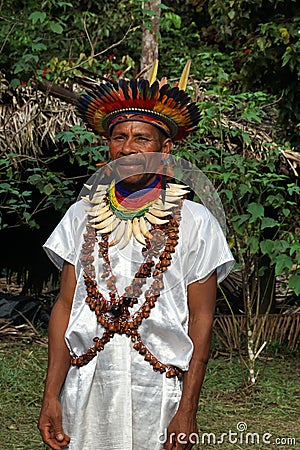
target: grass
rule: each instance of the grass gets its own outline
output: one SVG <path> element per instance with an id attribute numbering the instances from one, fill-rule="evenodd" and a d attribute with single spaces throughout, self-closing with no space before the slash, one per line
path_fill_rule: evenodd
<path id="1" fill-rule="evenodd" d="M 295 357 L 275 357 L 257 362 L 260 372 L 259 383 L 253 392 L 243 387 L 240 365 L 237 358 L 226 359 L 222 357 L 210 361 L 198 411 L 198 420 L 200 431 L 200 445 L 193 447 L 197 449 L 232 449 L 295 450 L 300 449 L 300 430 L 299 415 L 300 411 L 299 360 Z M 34 344 L 23 341 L 21 344 L 11 343 L 0 343 L 0 450 L 42 450 L 46 448 L 41 441 L 36 425 L 40 407 L 46 369 L 47 349 Z M 241 426 L 247 426 L 247 430 L 243 434 L 237 430 L 237 425 Z M 265 433 L 271 433 L 271 437 L 265 436 L 265 443 L 261 442 Z M 202 433 L 214 433 L 215 441 L 213 435 L 209 436 Z M 224 442 L 220 442 L 222 433 L 228 433 L 222 437 Z M 246 437 L 247 432 L 256 434 Z"/>
<path id="2" fill-rule="evenodd" d="M 205 449 L 267 449 L 300 449 L 300 425 L 299 421 L 300 407 L 299 362 L 297 358 L 290 357 L 287 359 L 279 357 L 257 362 L 261 372 L 258 384 L 254 390 L 244 388 L 241 384 L 241 369 L 237 359 L 225 360 L 211 360 L 209 365 L 205 382 L 202 392 L 198 415 L 198 421 L 200 429 L 200 440 L 203 433 L 214 433 L 216 441 L 213 446 L 213 435 L 210 441 L 212 445 L 208 445 L 208 440 L 204 437 Z M 222 442 L 221 433 L 228 433 L 223 438 Z M 240 431 L 241 427 L 245 428 L 244 434 Z M 238 434 L 229 436 L 230 432 Z M 200 444 L 197 448 L 204 448 Z M 268 432 L 271 436 L 266 436 Z M 251 438 L 253 434 L 253 444 Z"/>

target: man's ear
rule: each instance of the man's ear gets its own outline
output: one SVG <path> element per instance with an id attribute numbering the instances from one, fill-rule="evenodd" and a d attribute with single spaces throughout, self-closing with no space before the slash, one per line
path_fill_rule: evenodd
<path id="1" fill-rule="evenodd" d="M 170 154 L 171 150 L 172 149 L 174 145 L 172 139 L 170 138 L 166 138 L 163 143 L 162 146 L 162 153 Z"/>

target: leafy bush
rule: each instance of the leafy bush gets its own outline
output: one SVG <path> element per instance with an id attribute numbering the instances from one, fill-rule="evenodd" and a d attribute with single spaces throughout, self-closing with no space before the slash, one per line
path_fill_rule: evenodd
<path id="1" fill-rule="evenodd" d="M 7 153 L 0 163 L 0 173 L 2 182 L 0 184 L 0 223 L 2 229 L 13 226 L 27 225 L 32 228 L 40 228 L 39 215 L 42 211 L 54 209 L 63 214 L 80 192 L 83 183 L 96 169 L 96 164 L 104 160 L 106 156 L 106 146 L 99 143 L 94 134 L 79 126 L 74 126 L 68 131 L 62 132 L 57 135 L 57 147 L 53 147 L 51 156 L 22 157 L 16 153 Z"/>
<path id="2" fill-rule="evenodd" d="M 243 273 L 243 283 L 244 299 L 250 299 L 253 304 L 264 304 L 264 296 L 269 297 L 270 292 L 260 290 L 258 284 L 265 274 L 270 274 L 270 267 L 274 269 L 274 276 L 285 273 L 289 287 L 295 289 L 296 294 L 300 295 L 300 270 L 298 266 L 300 261 L 298 227 L 300 216 L 298 206 L 300 188 L 293 174 L 281 169 L 285 164 L 284 148 L 270 139 L 270 135 L 265 133 L 264 121 L 266 116 L 265 106 L 273 100 L 262 92 L 239 94 L 234 95 L 225 89 L 221 92 L 212 90 L 207 92 L 201 104 L 202 118 L 199 131 L 196 136 L 180 149 L 179 155 L 197 164 L 217 187 L 223 203 L 228 221 L 229 235 L 238 265 Z"/>
<path id="3" fill-rule="evenodd" d="M 282 127 L 281 131 L 284 136 L 295 144 L 299 143 L 298 125 L 300 121 L 299 92 L 300 35 L 299 30 L 300 12 L 299 3 L 293 0 L 286 1 L 280 0 L 275 2 L 271 0 L 264 1 L 258 0 L 237 0 L 233 2 L 229 0 L 222 1 L 212 0 L 205 2 L 201 0 L 189 0 L 195 8 L 194 20 L 197 24 L 202 44 L 206 43 L 209 49 L 220 51 L 230 57 L 234 67 L 231 77 L 232 83 L 237 91 L 262 90 L 280 97 L 280 120 Z"/>

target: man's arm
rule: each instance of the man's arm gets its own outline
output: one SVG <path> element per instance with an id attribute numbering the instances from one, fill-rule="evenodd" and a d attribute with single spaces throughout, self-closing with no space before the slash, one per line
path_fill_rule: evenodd
<path id="1" fill-rule="evenodd" d="M 38 426 L 44 441 L 48 445 L 54 450 L 58 450 L 67 445 L 70 439 L 64 432 L 62 426 L 62 418 L 61 407 L 59 401 L 60 392 L 70 365 L 70 356 L 69 351 L 65 343 L 64 336 L 69 320 L 76 283 L 76 279 L 74 266 L 65 262 L 62 270 L 60 294 L 52 310 L 49 323 L 48 358 L 48 369 L 45 386 L 44 395 Z"/>
<path id="2" fill-rule="evenodd" d="M 191 449 L 196 439 L 196 434 L 190 437 L 193 442 L 189 442 L 189 436 L 193 433 L 197 433 L 197 426 L 196 417 L 200 393 L 205 374 L 207 362 L 209 358 L 210 346 L 210 340 L 216 301 L 216 293 L 217 287 L 216 272 L 209 279 L 202 283 L 196 282 L 188 286 L 189 324 L 188 329 L 188 333 L 194 345 L 194 349 L 188 372 L 184 373 L 184 378 L 182 396 L 177 413 L 171 421 L 168 428 L 168 437 L 163 449 L 167 450 L 187 450 Z M 180 443 L 180 441 L 186 441 L 186 443 Z M 184 435 L 179 436 L 182 432 Z"/>

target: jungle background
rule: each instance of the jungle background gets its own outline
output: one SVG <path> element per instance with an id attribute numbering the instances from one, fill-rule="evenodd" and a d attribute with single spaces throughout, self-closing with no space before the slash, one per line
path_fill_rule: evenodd
<path id="1" fill-rule="evenodd" d="M 299 387 L 297 383 L 300 319 L 299 213 L 300 113 L 300 8 L 297 1 L 230 0 L 140 1 L 71 1 L 1 0 L 0 5 L 0 152 L 0 219 L 1 277 L 0 296 L 1 382 L 3 391 L 1 411 L 6 411 L 1 422 L 0 447 L 6 450 L 43 448 L 32 426 L 38 413 L 46 364 L 46 331 L 49 314 L 57 294 L 59 275 L 43 253 L 42 245 L 69 206 L 77 197 L 84 183 L 97 169 L 96 164 L 107 160 L 107 143 L 85 128 L 75 111 L 76 96 L 93 82 L 146 75 L 155 57 L 159 59 L 158 79 L 167 75 L 171 83 L 177 81 L 187 59 L 193 60 L 187 89 L 201 108 L 200 128 L 176 148 L 176 154 L 198 166 L 216 187 L 222 201 L 227 220 L 227 237 L 236 261 L 234 271 L 219 287 L 212 351 L 214 358 L 209 369 L 220 389 L 209 378 L 204 388 L 203 404 L 199 406 L 199 419 L 205 430 L 210 430 L 213 421 L 218 431 L 233 427 L 245 417 L 254 430 L 281 430 L 284 437 L 293 436 L 299 404 Z M 292 448 L 294 442 L 288 444 L 265 446 L 260 444 L 257 448 Z M 240 443 L 235 443 L 226 448 L 246 448 Z M 205 411 L 215 420 L 208 421 Z"/>

